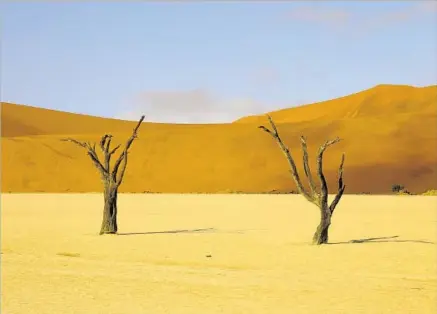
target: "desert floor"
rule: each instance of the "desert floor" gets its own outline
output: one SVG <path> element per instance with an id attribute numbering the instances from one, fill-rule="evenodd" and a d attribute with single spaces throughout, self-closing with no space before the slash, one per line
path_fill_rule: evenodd
<path id="1" fill-rule="evenodd" d="M 98 236 L 103 202 L 101 194 L 3 194 L 1 198 L 2 234 L 1 242 L 2 290 L 1 312 L 5 314 L 103 313 L 107 314 L 212 313 L 270 313 L 275 314 L 288 313 L 397 313 L 437 313 L 437 197 L 409 196 L 345 196 L 335 212 L 328 245 L 317 247 L 308 244 L 318 223 L 318 210 L 299 195 L 144 195 L 124 194 L 119 196 L 119 236 Z M 359 239 L 365 239 L 360 243 L 349 243 Z"/>

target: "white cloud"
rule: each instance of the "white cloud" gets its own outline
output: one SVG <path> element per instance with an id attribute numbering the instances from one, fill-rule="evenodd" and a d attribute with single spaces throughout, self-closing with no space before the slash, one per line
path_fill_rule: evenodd
<path id="1" fill-rule="evenodd" d="M 203 89 L 196 89 L 185 91 L 148 91 L 141 93 L 135 97 L 133 101 L 128 105 L 129 109 L 119 115 L 118 118 L 129 120 L 137 120 L 142 114 L 146 115 L 146 120 L 152 122 L 175 123 L 222 123 L 231 122 L 243 116 L 258 113 L 262 113 L 268 109 L 264 105 L 252 99 L 248 98 L 222 99 Z"/>
<path id="2" fill-rule="evenodd" d="M 415 20 L 429 16 L 434 16 L 437 20 L 437 1 L 412 1 L 409 6 L 400 8 L 396 7 L 387 10 L 378 10 L 374 6 L 374 10 L 371 15 L 369 10 L 361 12 L 351 10 L 351 6 L 345 7 L 328 7 L 320 4 L 314 3 L 297 7 L 285 14 L 287 19 L 315 24 L 319 24 L 325 27 L 351 32 L 365 33 L 379 29 L 388 26 Z M 378 4 L 369 2 L 369 5 L 375 6 Z"/>
<path id="3" fill-rule="evenodd" d="M 375 14 L 364 21 L 363 26 L 369 28 L 379 28 L 415 20 L 429 16 L 434 15 L 436 18 L 437 6 L 437 2 L 433 1 L 414 1 L 414 4 L 412 4 L 406 8 L 391 10 Z"/>
<path id="4" fill-rule="evenodd" d="M 338 9 L 323 7 L 316 4 L 310 5 L 300 6 L 292 10 L 286 14 L 286 18 L 301 21 L 315 23 L 319 23 L 332 26 L 337 26 L 342 25 L 348 22 L 351 17 L 351 12 L 345 9 Z"/>
<path id="5" fill-rule="evenodd" d="M 256 87 L 264 87 L 273 85 L 277 83 L 281 80 L 281 76 L 279 72 L 276 68 L 267 66 L 265 67 L 259 68 L 259 69 L 250 73 L 249 81 Z"/>

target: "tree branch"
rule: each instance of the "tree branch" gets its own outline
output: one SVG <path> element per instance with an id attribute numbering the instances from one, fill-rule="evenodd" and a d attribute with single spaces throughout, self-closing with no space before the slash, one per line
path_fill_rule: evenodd
<path id="1" fill-rule="evenodd" d="M 275 133 L 274 135 L 273 132 L 269 130 L 269 129 L 264 126 L 260 126 L 257 128 L 259 128 L 270 134 L 270 135 L 276 139 Z"/>
<path id="2" fill-rule="evenodd" d="M 345 186 L 346 187 L 343 182 L 343 167 L 345 159 L 345 155 L 343 152 L 341 161 L 338 172 L 338 191 L 333 201 L 329 207 L 331 213 L 332 215 L 343 194 L 345 190 Z"/>
<path id="3" fill-rule="evenodd" d="M 320 194 L 322 204 L 327 202 L 328 194 L 328 189 L 325 177 L 323 173 L 323 154 L 326 149 L 330 146 L 340 141 L 341 140 L 337 137 L 336 139 L 327 141 L 320 147 L 317 158 L 317 173 L 320 181 L 321 187 L 321 196 Z"/>
<path id="4" fill-rule="evenodd" d="M 110 162 L 111 156 L 120 148 L 119 144 L 110 151 L 110 146 L 112 139 L 112 134 L 107 134 L 103 135 L 99 143 L 101 149 L 104 156 L 104 164 L 100 161 L 96 151 L 96 143 L 91 144 L 90 142 L 81 142 L 71 138 L 64 138 L 60 141 L 68 141 L 86 149 L 88 154 L 96 167 L 101 172 L 102 179 L 107 180 L 111 180 L 119 187 L 123 179 L 127 165 L 127 159 L 128 151 L 132 143 L 137 136 L 137 132 L 145 117 L 144 115 L 143 115 L 133 130 L 131 137 L 127 141 L 123 151 L 115 163 L 112 173 L 110 169 Z M 121 171 L 117 177 L 119 168 L 123 161 L 124 162 L 122 166 Z"/>
<path id="5" fill-rule="evenodd" d="M 312 176 L 309 164 L 309 160 L 307 147 L 306 138 L 303 136 L 301 136 L 301 145 L 303 152 L 303 160 L 304 170 L 309 183 L 309 186 L 312 194 L 314 198 L 318 200 L 318 195 L 314 181 L 313 176 Z"/>
<path id="6" fill-rule="evenodd" d="M 109 153 L 110 145 L 112 140 L 112 136 L 111 134 L 107 141 L 105 149 L 106 154 L 107 153 Z"/>
<path id="7" fill-rule="evenodd" d="M 286 157 L 289 165 L 291 169 L 290 172 L 292 176 L 298 190 L 300 194 L 301 194 L 309 201 L 314 203 L 317 200 L 307 192 L 304 188 L 302 184 L 301 180 L 297 171 L 296 165 L 293 159 L 289 150 L 285 145 L 279 135 L 277 128 L 269 114 L 267 116 L 272 127 L 273 131 L 269 129 L 264 126 L 259 126 L 259 128 L 270 134 L 276 141 L 279 146 Z"/>
<path id="8" fill-rule="evenodd" d="M 128 153 L 127 151 L 124 155 L 123 161 L 124 161 L 121 169 L 120 174 L 117 179 L 116 181 L 117 187 L 121 185 L 124 176 L 127 165 L 127 159 Z"/>
<path id="9" fill-rule="evenodd" d="M 63 138 L 59 140 L 62 141 L 71 142 L 73 143 L 84 148 L 87 148 L 87 144 L 84 142 L 80 142 L 74 139 L 70 138 Z"/>
<path id="10" fill-rule="evenodd" d="M 107 134 L 103 135 L 100 141 L 100 147 L 102 152 L 104 156 L 104 167 L 109 174 L 110 171 L 110 160 L 111 156 L 109 153 L 110 144 L 112 139 L 112 135 L 110 134 Z"/>
<path id="11" fill-rule="evenodd" d="M 104 168 L 99 159 L 96 153 L 95 148 L 95 143 L 91 148 L 91 144 L 86 142 L 81 142 L 71 138 L 64 138 L 60 140 L 62 141 L 66 141 L 71 142 L 77 145 L 86 149 L 88 154 L 93 162 L 95 166 L 100 172 L 103 178 L 107 176 L 109 172 Z"/>
<path id="12" fill-rule="evenodd" d="M 115 163 L 112 172 L 112 179 L 116 182 L 123 179 L 124 172 L 125 170 L 122 171 L 122 176 L 119 176 L 119 178 L 117 178 L 117 174 L 121 163 L 125 158 L 126 162 L 126 165 L 125 163 L 124 168 L 126 168 L 127 160 L 127 152 L 135 138 L 137 138 L 137 132 L 141 124 L 145 117 L 144 115 L 143 115 L 133 130 L 133 132 L 131 136 L 127 141 L 125 145 L 125 147 L 123 151 L 118 158 Z M 117 146 L 114 150 L 114 153 L 118 148 Z"/>
<path id="13" fill-rule="evenodd" d="M 112 135 L 108 134 L 106 134 L 102 136 L 100 143 L 100 147 L 102 151 L 103 152 L 107 151 L 109 147 L 110 142 L 112 137 Z M 108 145 L 105 145 L 107 140 L 108 140 Z"/>
<path id="14" fill-rule="evenodd" d="M 111 155 L 115 153 L 121 145 L 118 145 L 112 149 L 109 153 Z"/>

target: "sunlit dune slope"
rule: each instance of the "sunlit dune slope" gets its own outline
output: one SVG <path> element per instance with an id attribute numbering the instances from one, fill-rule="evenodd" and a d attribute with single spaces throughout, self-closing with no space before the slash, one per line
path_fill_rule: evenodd
<path id="1" fill-rule="evenodd" d="M 389 116 L 401 113 L 405 113 L 409 114 L 416 113 L 430 113 L 432 114 L 437 112 L 437 85 L 418 88 L 406 85 L 379 85 L 367 90 L 350 95 L 335 99 L 293 108 L 284 109 L 269 113 L 275 121 L 279 123 L 291 123 L 318 120 L 324 120 L 329 121 L 338 119 L 364 117 Z M 265 118 L 261 115 L 244 117 L 234 122 L 243 123 L 257 123 Z"/>
<path id="2" fill-rule="evenodd" d="M 331 193 L 336 191 L 336 172 L 342 152 L 346 152 L 345 177 L 347 193 L 389 193 L 393 183 L 403 184 L 414 193 L 437 188 L 437 87 L 419 88 L 396 86 L 374 88 L 374 101 L 354 106 L 356 114 L 345 116 L 346 104 L 344 98 L 338 100 L 338 117 L 311 120 L 308 113 L 313 105 L 283 111 L 284 120 L 278 111 L 272 114 L 275 121 L 282 122 L 277 126 L 300 168 L 302 160 L 298 137 L 302 134 L 307 135 L 311 162 L 314 166 L 316 149 L 327 139 L 339 136 L 345 140 L 325 152 L 325 169 Z M 144 123 L 140 128 L 138 140 L 133 143 L 124 182 L 121 186 L 121 192 L 251 192 L 284 191 L 295 190 L 284 157 L 274 141 L 253 123 L 241 123 L 209 125 L 181 125 Z M 69 136 L 85 141 L 97 141 L 102 133 L 113 133 L 115 144 L 125 141 L 135 123 L 76 115 L 10 104 L 5 104 L 2 109 L 2 192 L 81 192 L 102 191 L 99 176 L 83 149 L 72 144 L 59 141 L 62 137 Z M 378 90 L 385 93 L 386 88 L 396 89 L 395 99 L 408 99 L 404 101 L 390 100 L 379 95 Z M 335 101 L 330 101 L 330 108 L 333 115 L 335 110 Z M 397 107 L 407 108 L 397 112 L 392 109 Z M 401 98 L 403 91 L 410 96 Z M 267 123 L 265 117 L 258 122 Z"/>

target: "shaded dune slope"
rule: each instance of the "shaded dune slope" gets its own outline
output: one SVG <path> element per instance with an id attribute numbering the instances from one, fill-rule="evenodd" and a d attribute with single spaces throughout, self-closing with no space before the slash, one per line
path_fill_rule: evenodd
<path id="1" fill-rule="evenodd" d="M 339 136 L 345 140 L 326 151 L 324 166 L 331 192 L 336 192 L 336 172 L 342 151 L 346 152 L 345 179 L 348 193 L 389 193 L 392 183 L 404 184 L 411 192 L 420 192 L 437 187 L 437 86 L 423 88 L 383 85 L 363 92 L 322 103 L 271 112 L 300 169 L 302 157 L 299 144 L 299 135 L 307 135 L 311 162 L 314 166 L 316 149 L 327 139 Z M 144 123 L 140 130 L 139 139 L 132 145 L 129 162 L 121 192 L 160 192 L 175 193 L 224 192 L 267 192 L 273 190 L 285 191 L 296 190 L 289 174 L 286 161 L 276 144 L 263 132 L 256 127 L 260 124 L 267 124 L 265 116 L 246 117 L 232 124 L 200 125 L 184 125 Z M 111 133 L 115 136 L 114 143 L 124 142 L 136 122 L 98 118 L 12 104 L 2 103 L 2 192 L 101 192 L 101 184 L 97 173 L 84 150 L 72 144 L 58 141 L 65 136 L 71 136 L 83 141 L 97 141 L 102 133 Z"/>
<path id="2" fill-rule="evenodd" d="M 79 114 L 68 113 L 59 111 L 29 106 L 6 103 L 2 102 L 1 119 L 1 137 L 8 137 L 44 135 L 69 134 L 77 134 L 104 133 L 108 130 L 112 130 L 127 131 L 131 129 L 130 122 L 114 119 L 96 117 Z"/>

